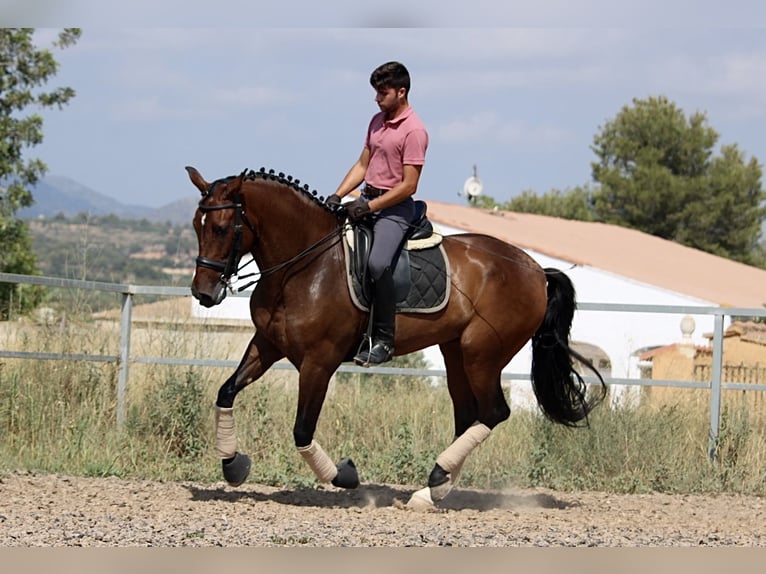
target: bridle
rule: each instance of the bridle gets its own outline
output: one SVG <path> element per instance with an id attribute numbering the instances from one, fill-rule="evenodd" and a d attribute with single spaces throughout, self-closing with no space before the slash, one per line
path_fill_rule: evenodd
<path id="1" fill-rule="evenodd" d="M 238 267 L 239 253 L 241 247 L 243 230 L 243 223 L 257 237 L 257 232 L 248 219 L 238 192 L 235 194 L 233 200 L 229 203 L 213 206 L 203 205 L 204 200 L 213 193 L 216 183 L 212 184 L 198 205 L 198 209 L 204 213 L 229 209 L 235 210 L 234 237 L 227 261 L 215 260 L 200 256 L 196 256 L 196 266 L 206 268 L 222 273 L 218 279 L 232 292 L 231 277 L 237 273 L 248 264 Z M 344 229 L 340 226 L 296 255 L 272 267 L 239 277 L 240 279 L 255 276 L 259 277 L 236 290 L 240 292 L 250 287 L 264 277 L 280 270 L 303 258 L 322 245 L 329 242 L 333 239 L 340 241 L 343 235 Z"/>
<path id="2" fill-rule="evenodd" d="M 233 200 L 229 203 L 211 206 L 203 204 L 204 200 L 212 194 L 216 183 L 213 183 L 198 205 L 198 209 L 204 213 L 229 209 L 233 209 L 235 217 L 234 228 L 234 237 L 229 255 L 226 261 L 217 260 L 196 256 L 196 266 L 213 270 L 221 273 L 220 280 L 223 284 L 230 288 L 231 278 L 238 270 L 239 252 L 242 244 L 243 224 L 256 236 L 256 230 L 248 219 L 239 194 L 235 194 Z"/>

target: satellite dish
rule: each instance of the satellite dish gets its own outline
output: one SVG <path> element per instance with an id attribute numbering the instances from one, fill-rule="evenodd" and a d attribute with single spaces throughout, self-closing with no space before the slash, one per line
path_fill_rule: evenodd
<path id="1" fill-rule="evenodd" d="M 477 178 L 472 176 L 467 179 L 464 185 L 463 191 L 466 196 L 470 198 L 473 198 L 481 194 L 483 187 L 481 181 Z"/>
<path id="2" fill-rule="evenodd" d="M 480 179 L 478 178 L 477 173 L 476 167 L 474 164 L 473 169 L 473 175 L 468 178 L 464 183 L 463 192 L 466 197 L 470 200 L 472 200 L 479 195 L 480 195 L 483 189 L 483 186 Z"/>

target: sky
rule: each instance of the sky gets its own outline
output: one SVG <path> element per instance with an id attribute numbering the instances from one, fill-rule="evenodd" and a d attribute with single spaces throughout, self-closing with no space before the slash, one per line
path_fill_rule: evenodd
<path id="1" fill-rule="evenodd" d="M 429 129 L 430 144 L 418 192 L 419 199 L 464 203 L 460 193 L 475 165 L 485 193 L 502 202 L 528 190 L 540 193 L 591 184 L 592 141 L 601 128 L 635 98 L 665 95 L 687 114 L 704 112 L 722 144 L 737 144 L 747 157 L 766 161 L 766 8 L 754 0 L 733 0 L 725 4 L 706 0 L 646 0 L 642 3 L 599 0 L 487 1 L 460 3 L 432 0 L 410 3 L 393 0 L 370 9 L 359 2 L 296 0 L 255 7 L 245 0 L 134 2 L 130 3 L 36 0 L 0 0 L 8 22 L 37 26 L 40 45 L 48 46 L 61 25 L 81 25 L 84 34 L 75 46 L 54 52 L 61 68 L 47 87 L 72 86 L 78 95 L 63 109 L 44 111 L 44 143 L 26 151 L 48 163 L 50 175 L 65 176 L 124 203 L 159 207 L 197 192 L 183 168 L 192 164 L 209 181 L 261 166 L 294 176 L 324 196 L 331 194 L 361 151 L 368 122 L 377 109 L 368 75 L 378 65 L 394 59 L 407 65 L 412 77 L 410 103 Z"/>

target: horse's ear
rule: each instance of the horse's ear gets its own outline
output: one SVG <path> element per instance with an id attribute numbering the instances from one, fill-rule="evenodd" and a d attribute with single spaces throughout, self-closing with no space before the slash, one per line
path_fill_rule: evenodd
<path id="1" fill-rule="evenodd" d="M 248 170 L 246 169 L 245 169 L 238 175 L 236 179 L 236 183 L 237 187 L 240 187 L 246 178 Z"/>
<path id="2" fill-rule="evenodd" d="M 206 194 L 210 186 L 210 184 L 204 180 L 204 179 L 201 175 L 195 168 L 190 166 L 185 167 L 189 175 L 191 181 L 200 191 L 203 195 Z"/>
<path id="3" fill-rule="evenodd" d="M 225 191 L 224 196 L 229 198 L 235 194 L 239 193 L 240 190 L 243 183 L 246 178 L 247 172 L 248 170 L 246 169 L 233 179 L 227 183 Z"/>

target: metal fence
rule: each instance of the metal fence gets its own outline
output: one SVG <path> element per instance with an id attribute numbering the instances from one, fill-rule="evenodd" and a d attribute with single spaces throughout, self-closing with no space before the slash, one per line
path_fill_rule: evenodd
<path id="1" fill-rule="evenodd" d="M 122 296 L 121 309 L 119 350 L 118 355 L 70 354 L 9 351 L 0 349 L 0 358 L 56 360 L 69 360 L 116 363 L 118 367 L 117 394 L 117 423 L 119 427 L 124 423 L 126 411 L 126 392 L 128 385 L 130 365 L 136 363 L 212 367 L 236 367 L 239 362 L 210 359 L 131 356 L 132 310 L 135 295 L 190 297 L 190 288 L 131 285 L 4 273 L 0 273 L 0 282 L 118 293 Z M 705 380 L 687 381 L 604 377 L 605 382 L 609 385 L 650 386 L 701 389 L 710 390 L 709 458 L 714 459 L 720 428 L 722 390 L 766 391 L 766 384 L 754 383 L 728 382 L 723 380 L 723 349 L 724 317 L 729 316 L 766 318 L 766 309 L 722 307 L 597 303 L 579 302 L 578 310 L 627 313 L 656 313 L 702 315 L 714 315 L 712 364 Z M 446 371 L 437 369 L 419 369 L 388 367 L 363 368 L 350 365 L 340 365 L 338 372 L 376 373 L 386 375 L 425 376 L 446 378 Z M 501 377 L 504 381 L 530 381 L 529 376 L 523 374 L 503 373 Z M 276 363 L 272 369 L 294 369 L 290 364 Z M 596 377 L 583 377 L 587 383 L 597 383 Z M 233 295 L 246 298 L 249 293 Z"/>

